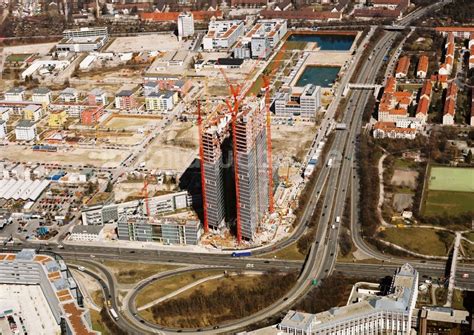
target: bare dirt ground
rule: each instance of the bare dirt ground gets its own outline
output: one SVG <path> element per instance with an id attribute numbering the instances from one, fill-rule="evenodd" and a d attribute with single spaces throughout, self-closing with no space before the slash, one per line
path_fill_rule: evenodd
<path id="1" fill-rule="evenodd" d="M 4 55 L 6 56 L 10 54 L 21 53 L 30 53 L 34 52 L 39 54 L 41 55 L 45 55 L 57 44 L 55 43 L 42 43 L 38 44 L 32 44 L 24 45 L 12 46 L 4 47 Z"/>
<path id="2" fill-rule="evenodd" d="M 294 157 L 301 161 L 304 157 L 309 149 L 315 135 L 316 129 L 315 125 L 304 123 L 298 123 L 292 126 L 284 125 L 272 125 L 272 142 L 273 154 L 275 158 Z"/>
<path id="3" fill-rule="evenodd" d="M 144 157 L 145 166 L 149 169 L 184 171 L 192 162 L 197 157 L 199 141 L 197 125 L 193 125 L 192 123 L 175 121 L 169 128 L 164 131 L 146 151 Z"/>
<path id="4" fill-rule="evenodd" d="M 25 162 L 56 163 L 78 165 L 91 165 L 97 167 L 117 167 L 123 159 L 127 156 L 128 152 L 124 150 L 100 149 L 91 149 L 79 148 L 66 151 L 60 151 L 52 153 L 44 152 L 39 153 L 34 151 L 29 147 L 21 147 L 14 145 L 10 145 L 2 148 L 0 155 L 0 159 L 7 159 L 16 162 Z"/>
<path id="5" fill-rule="evenodd" d="M 391 182 L 394 185 L 401 186 L 405 186 L 413 189 L 416 185 L 416 179 L 418 175 L 418 171 L 406 170 L 402 170 L 396 169 L 394 172 Z"/>
<path id="6" fill-rule="evenodd" d="M 413 194 L 405 193 L 395 193 L 393 199 L 393 205 L 396 210 L 400 212 L 408 208 L 411 208 L 413 204 Z"/>
<path id="7" fill-rule="evenodd" d="M 103 127 L 114 129 L 122 130 L 123 129 L 127 131 L 135 131 L 156 125 L 161 121 L 157 118 L 136 118 L 132 116 L 114 116 L 105 123 Z"/>
<path id="8" fill-rule="evenodd" d="M 152 35 L 147 35 L 128 37 L 117 37 L 107 49 L 108 52 L 128 52 L 151 51 L 166 51 L 183 49 L 187 50 L 191 44 L 191 42 L 179 42 L 176 36 L 172 34 L 150 34 Z"/>

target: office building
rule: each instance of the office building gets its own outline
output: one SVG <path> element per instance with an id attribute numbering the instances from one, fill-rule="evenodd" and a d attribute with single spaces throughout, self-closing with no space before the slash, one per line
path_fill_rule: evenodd
<path id="1" fill-rule="evenodd" d="M 104 46 L 108 39 L 108 32 L 107 27 L 87 27 L 79 29 L 65 30 L 63 33 L 63 38 L 56 46 L 57 51 L 79 52 L 86 52 L 95 51 L 99 50 L 102 46 Z"/>
<path id="2" fill-rule="evenodd" d="M 194 34 L 194 21 L 193 14 L 189 12 L 184 12 L 186 13 L 180 13 L 177 20 L 178 32 L 178 36 L 180 39 L 186 37 L 193 36 Z"/>
<path id="3" fill-rule="evenodd" d="M 124 214 L 146 213 L 144 201 L 135 200 L 126 202 L 103 205 L 97 205 L 83 209 L 82 214 L 82 224 L 85 225 L 104 225 L 102 224 L 117 222 L 120 216 Z M 172 213 L 178 210 L 187 208 L 192 206 L 192 197 L 185 191 L 177 192 L 148 198 L 148 208 L 151 216 L 160 216 Z"/>
<path id="4" fill-rule="evenodd" d="M 236 118 L 235 134 L 232 134 L 232 119 L 230 113 L 219 110 L 208 116 L 204 123 L 201 144 L 202 174 L 204 179 L 203 192 L 205 198 L 206 218 L 207 224 L 212 228 L 219 228 L 226 223 L 232 222 L 236 217 L 238 210 L 240 215 L 240 223 L 237 219 L 237 232 L 241 231 L 241 237 L 248 240 L 253 240 L 255 232 L 268 212 L 269 186 L 267 157 L 268 159 L 264 101 L 256 98 L 249 98 L 243 102 Z M 237 165 L 233 160 L 234 155 L 237 159 Z M 237 144 L 235 148 L 233 142 Z"/>
<path id="5" fill-rule="evenodd" d="M 9 320 L 10 328 L 22 329 L 21 334 L 57 334 L 80 335 L 84 334 L 91 335 L 100 333 L 92 329 L 89 311 L 83 307 L 83 297 L 77 284 L 67 267 L 64 261 L 45 254 L 38 254 L 32 249 L 24 249 L 16 253 L 0 253 L 0 288 L 2 315 Z"/>
<path id="6" fill-rule="evenodd" d="M 240 20 L 214 21 L 209 22 L 208 30 L 207 34 L 203 37 L 203 49 L 207 51 L 211 51 L 223 49 L 227 49 L 231 48 L 244 33 L 244 22 Z"/>
<path id="7" fill-rule="evenodd" d="M 202 234 L 202 228 L 199 220 L 181 220 L 170 218 L 164 218 L 148 217 L 140 215 L 129 215 L 125 214 L 119 217 L 117 226 L 118 236 L 120 240 L 126 240 L 148 242 L 159 242 L 167 244 L 182 245 L 197 245 Z"/>
<path id="8" fill-rule="evenodd" d="M 20 121 L 19 121 L 15 128 L 15 133 L 17 142 L 18 141 L 30 141 L 35 139 L 37 134 L 36 128 L 36 124 L 34 122 L 27 120 L 22 120 Z"/>
<path id="9" fill-rule="evenodd" d="M 286 334 L 315 335 L 330 335 L 335 334 L 354 335 L 387 334 L 409 334 L 412 327 L 412 317 L 418 294 L 418 273 L 410 264 L 406 263 L 397 270 L 393 278 L 388 295 L 382 296 L 373 295 L 364 300 L 341 307 L 336 307 L 329 310 L 316 314 L 303 313 L 290 310 L 278 326 L 279 330 Z"/>
<path id="10" fill-rule="evenodd" d="M 307 120 L 315 120 L 317 111 L 321 105 L 321 88 L 312 84 L 309 84 L 303 87 L 290 87 L 287 91 L 277 92 L 275 99 L 275 116 L 287 119 L 293 119 L 297 117 Z"/>

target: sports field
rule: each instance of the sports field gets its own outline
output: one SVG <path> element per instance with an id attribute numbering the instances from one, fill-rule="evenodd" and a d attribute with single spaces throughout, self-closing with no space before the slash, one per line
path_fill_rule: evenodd
<path id="1" fill-rule="evenodd" d="M 431 167 L 428 176 L 428 185 L 424 198 L 424 204 L 423 209 L 424 215 L 430 216 L 447 214 L 451 215 L 455 215 L 473 210 L 474 196 L 474 169 L 465 168 L 443 167 Z"/>
<path id="2" fill-rule="evenodd" d="M 429 176 L 428 185 L 429 190 L 447 191 L 468 192 L 474 192 L 474 169 L 466 168 L 437 167 L 431 167 Z"/>

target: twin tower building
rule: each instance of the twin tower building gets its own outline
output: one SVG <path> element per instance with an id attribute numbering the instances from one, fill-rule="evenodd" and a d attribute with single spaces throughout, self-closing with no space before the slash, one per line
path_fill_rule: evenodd
<path id="1" fill-rule="evenodd" d="M 234 228 L 237 239 L 253 240 L 257 229 L 269 212 L 270 194 L 273 192 L 270 179 L 271 170 L 269 161 L 271 157 L 269 153 L 266 122 L 266 111 L 264 99 L 254 97 L 245 99 L 235 116 L 224 106 L 220 106 L 206 116 L 202 123 L 200 138 L 201 171 L 204 214 L 204 227 L 220 228 L 227 224 Z"/>

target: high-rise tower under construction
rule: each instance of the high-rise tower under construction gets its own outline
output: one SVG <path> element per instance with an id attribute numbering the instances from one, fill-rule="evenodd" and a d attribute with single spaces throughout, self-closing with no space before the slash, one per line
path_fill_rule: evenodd
<path id="1" fill-rule="evenodd" d="M 268 212 L 269 206 L 269 187 L 267 137 L 264 100 L 253 97 L 244 100 L 235 116 L 232 118 L 232 112 L 224 108 L 209 114 L 203 122 L 200 151 L 203 162 L 201 172 L 203 176 L 203 195 L 205 210 L 205 221 L 211 227 L 216 228 L 225 223 L 235 223 L 238 238 L 253 240 L 258 227 Z"/>

